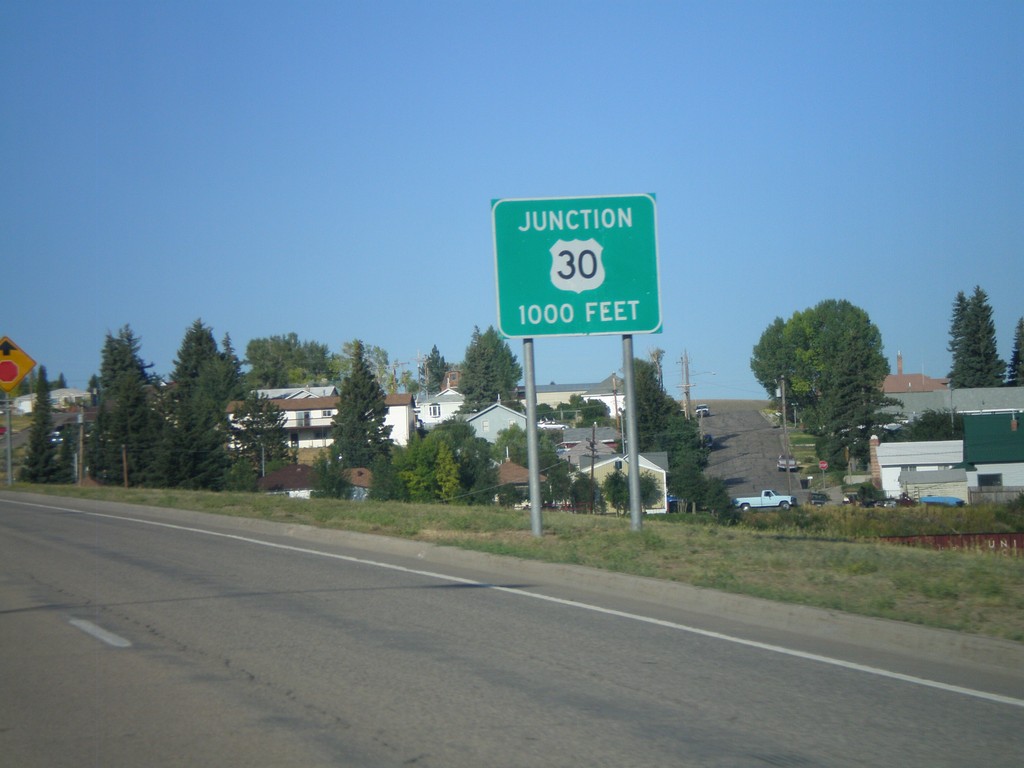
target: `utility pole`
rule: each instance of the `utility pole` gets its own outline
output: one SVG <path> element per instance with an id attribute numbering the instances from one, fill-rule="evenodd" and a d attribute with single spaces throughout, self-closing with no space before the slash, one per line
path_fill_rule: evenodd
<path id="1" fill-rule="evenodd" d="M 683 375 L 683 381 L 682 386 L 684 397 L 684 414 L 686 419 L 689 420 L 691 411 L 691 400 L 690 393 L 691 385 L 690 380 L 688 352 L 685 349 L 681 360 Z"/>
<path id="2" fill-rule="evenodd" d="M 596 462 L 597 451 L 596 450 L 596 422 L 593 422 L 592 429 L 592 434 L 590 442 L 591 453 L 590 472 L 590 482 L 592 494 L 590 502 L 591 514 L 595 514 L 596 510 L 597 492 L 595 482 L 595 476 L 594 466 Z"/>
<path id="3" fill-rule="evenodd" d="M 781 376 L 779 380 L 780 384 L 782 411 L 783 445 L 784 457 L 786 464 L 787 490 L 787 494 L 792 495 L 791 478 L 792 473 L 789 465 L 789 461 L 792 456 L 788 435 L 786 404 L 786 384 L 785 377 Z"/>

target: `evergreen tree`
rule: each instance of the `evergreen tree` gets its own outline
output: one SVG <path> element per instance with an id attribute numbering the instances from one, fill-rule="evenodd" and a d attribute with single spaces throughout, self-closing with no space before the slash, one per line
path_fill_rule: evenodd
<path id="1" fill-rule="evenodd" d="M 78 450 L 76 444 L 76 440 L 78 432 L 78 424 L 74 429 L 64 428 L 57 450 L 56 459 L 56 469 L 54 483 L 73 484 L 77 482 L 76 463 Z"/>
<path id="2" fill-rule="evenodd" d="M 899 431 L 897 437 L 899 441 L 925 442 L 943 440 L 954 440 L 963 438 L 963 415 L 952 411 L 926 410 L 909 424 Z"/>
<path id="3" fill-rule="evenodd" d="M 950 350 L 953 356 L 952 367 L 949 377 L 951 387 L 955 389 L 1002 386 L 1007 366 L 997 355 L 996 334 L 992 311 L 986 292 L 977 285 L 971 297 L 965 299 L 962 292 L 958 294 L 954 303 L 953 319 L 950 331 Z"/>
<path id="4" fill-rule="evenodd" d="M 424 385 L 427 394 L 436 394 L 442 390 L 448 369 L 448 365 L 445 359 L 440 353 L 437 346 L 434 345 L 424 364 Z"/>
<path id="5" fill-rule="evenodd" d="M 337 456 L 328 450 L 324 450 L 314 461 L 314 496 L 321 498 L 350 498 L 352 487 L 347 475 L 347 468 L 342 465 Z"/>
<path id="6" fill-rule="evenodd" d="M 231 426 L 232 445 L 236 460 L 246 462 L 254 476 L 262 476 L 264 466 L 273 465 L 279 466 L 292 460 L 292 452 L 285 427 L 285 415 L 272 400 L 260 395 L 254 390 L 241 402 L 235 404 Z"/>
<path id="7" fill-rule="evenodd" d="M 163 400 L 165 420 L 162 436 L 159 466 L 162 486 L 218 490 L 222 487 L 229 460 L 227 449 L 228 428 L 226 410 L 230 397 L 238 392 L 237 366 L 229 347 L 223 354 L 218 348 L 211 330 L 197 319 L 187 330 L 180 346 L 171 377 L 172 381 Z"/>
<path id="8" fill-rule="evenodd" d="M 958 291 L 954 299 L 949 333 L 950 339 L 947 349 L 951 353 L 952 365 L 949 375 L 951 386 L 958 360 L 966 358 L 966 347 L 968 308 L 968 300 L 966 294 L 962 291 Z"/>
<path id="9" fill-rule="evenodd" d="M 625 446 L 625 452 L 633 454 L 634 450 L 641 453 L 656 450 L 664 450 L 664 439 L 667 426 L 672 416 L 680 411 L 678 404 L 665 393 L 661 384 L 658 367 L 650 361 L 639 359 L 634 359 L 634 370 L 635 396 L 637 409 L 636 420 L 640 444 L 636 449 L 632 446 Z"/>
<path id="10" fill-rule="evenodd" d="M 392 428 L 384 423 L 387 413 L 384 391 L 370 369 L 364 354 L 365 350 L 362 341 L 356 340 L 353 345 L 350 371 L 341 384 L 338 411 L 334 419 L 332 432 L 333 442 L 332 453 L 347 468 L 370 467 L 377 461 L 390 455 L 391 448 L 390 433 Z"/>
<path id="11" fill-rule="evenodd" d="M 151 403 L 152 388 L 148 368 L 139 355 L 140 342 L 129 326 L 125 324 L 115 336 L 108 332 L 102 352 L 99 386 L 99 412 L 90 437 L 88 463 L 91 476 L 102 482 L 121 483 L 126 475 L 129 485 L 153 485 L 159 478 L 154 469 L 157 456 L 155 450 L 163 423 Z"/>
<path id="12" fill-rule="evenodd" d="M 637 405 L 637 424 L 640 453 L 663 451 L 668 454 L 669 468 L 667 483 L 670 489 L 687 487 L 688 479 L 696 478 L 700 481 L 701 473 L 707 462 L 707 457 L 701 446 L 701 440 L 696 421 L 687 419 L 677 403 L 665 393 L 660 382 L 657 365 L 649 361 L 634 359 L 634 377 Z M 632 455 L 633 451 L 626 445 L 626 452 Z"/>
<path id="13" fill-rule="evenodd" d="M 25 482 L 36 483 L 58 483 L 57 446 L 53 441 L 53 426 L 52 405 L 50 397 L 50 389 L 45 366 L 40 366 L 35 381 L 35 394 L 27 457 L 20 473 L 20 479 Z"/>
<path id="14" fill-rule="evenodd" d="M 1010 360 L 1007 369 L 1007 385 L 1020 387 L 1024 385 L 1024 317 L 1021 317 L 1018 321 L 1015 331 L 1014 338 L 1014 344 Z"/>
<path id="15" fill-rule="evenodd" d="M 461 410 L 469 414 L 499 401 L 516 402 L 516 387 L 522 377 L 522 369 L 508 345 L 493 327 L 489 327 L 483 334 L 475 327 L 460 370 L 460 391 L 466 399 Z"/>

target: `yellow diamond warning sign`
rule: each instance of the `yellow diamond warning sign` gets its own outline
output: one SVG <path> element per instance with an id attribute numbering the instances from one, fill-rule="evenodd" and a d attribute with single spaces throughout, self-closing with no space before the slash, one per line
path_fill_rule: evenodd
<path id="1" fill-rule="evenodd" d="M 15 390 L 22 380 L 35 366 L 35 361 L 16 345 L 12 340 L 5 336 L 0 341 L 0 389 L 9 393 Z"/>

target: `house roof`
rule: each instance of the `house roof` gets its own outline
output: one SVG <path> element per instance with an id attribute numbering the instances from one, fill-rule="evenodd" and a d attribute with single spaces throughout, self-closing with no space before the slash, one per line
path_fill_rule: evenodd
<path id="1" fill-rule="evenodd" d="M 431 403 L 450 402 L 456 402 L 461 404 L 465 400 L 464 396 L 456 390 L 451 388 L 446 388 L 440 392 L 432 395 L 428 395 L 420 399 L 420 403 L 433 402 Z"/>
<path id="2" fill-rule="evenodd" d="M 961 414 L 1003 411 L 1024 411 L 1024 387 L 994 387 L 988 388 L 948 389 L 943 391 L 890 393 L 890 396 L 899 401 L 901 406 L 886 408 L 887 412 L 900 412 L 909 417 L 929 411 L 945 411 L 954 410 Z"/>
<path id="3" fill-rule="evenodd" d="M 498 472 L 498 480 L 500 484 L 525 485 L 529 483 L 529 470 L 521 465 L 511 461 L 506 461 L 499 465 Z M 539 477 L 542 482 L 547 478 L 542 472 Z"/>
<path id="4" fill-rule="evenodd" d="M 606 444 L 615 443 L 620 440 L 620 435 L 618 431 L 612 427 L 599 427 L 597 428 L 568 428 L 562 431 L 561 440 L 561 444 L 566 445 L 573 445 L 589 441 L 593 435 L 598 443 L 602 443 Z"/>
<path id="5" fill-rule="evenodd" d="M 415 403 L 414 396 L 410 393 L 396 393 L 387 395 L 386 394 L 385 401 L 386 406 L 391 407 L 402 407 L 400 406 L 414 407 Z M 336 398 L 334 402 L 338 402 Z"/>
<path id="6" fill-rule="evenodd" d="M 989 414 L 969 414 L 964 416 L 964 462 L 971 464 L 983 464 L 1024 462 L 1024 428 L 1020 426 L 1021 413 L 991 413 Z"/>
<path id="7" fill-rule="evenodd" d="M 882 443 L 877 446 L 877 456 L 880 466 L 925 465 L 954 464 L 962 463 L 964 453 L 962 440 L 943 440 L 941 441 L 923 441 Z"/>
<path id="8" fill-rule="evenodd" d="M 337 408 L 338 402 L 338 396 L 329 397 L 313 397 L 289 399 L 273 399 L 272 401 L 277 408 L 283 412 L 290 412 L 310 410 L 324 410 Z M 227 412 L 233 412 L 242 406 L 243 401 L 234 401 L 228 405 Z"/>
<path id="9" fill-rule="evenodd" d="M 328 386 L 292 387 L 268 389 L 258 389 L 257 393 L 262 396 L 273 400 L 315 398 L 321 397 L 338 396 L 338 388 L 332 385 Z"/>
<path id="10" fill-rule="evenodd" d="M 890 374 L 885 379 L 882 386 L 883 393 L 890 394 L 913 392 L 947 391 L 949 379 L 945 378 L 934 378 L 921 374 Z"/>
<path id="11" fill-rule="evenodd" d="M 259 479 L 257 485 L 261 491 L 286 491 L 309 490 L 313 489 L 315 473 L 312 467 L 302 464 L 295 464 L 286 466 L 274 471 Z M 361 488 L 371 488 L 373 478 L 372 471 L 366 468 L 359 467 L 345 470 L 345 477 L 353 486 Z"/>
<path id="12" fill-rule="evenodd" d="M 594 385 L 584 393 L 584 396 L 593 396 L 617 394 L 623 394 L 624 390 L 624 378 L 617 374 L 613 373 L 600 382 Z"/>
<path id="13" fill-rule="evenodd" d="M 257 483 L 258 488 L 263 491 L 279 491 L 310 490 L 313 486 L 313 470 L 309 465 L 294 464 L 286 466 L 274 471 L 259 479 Z"/>
<path id="14" fill-rule="evenodd" d="M 573 444 L 564 454 L 573 465 L 583 465 L 584 461 L 588 467 L 592 456 L 599 456 L 601 457 L 613 455 L 617 452 L 614 447 L 605 443 L 598 441 L 593 449 L 586 443 L 581 442 Z"/>
<path id="15" fill-rule="evenodd" d="M 353 486 L 361 488 L 368 489 L 372 487 L 373 479 L 373 475 L 372 470 L 362 467 L 347 469 L 344 473 L 345 477 Z"/>
<path id="16" fill-rule="evenodd" d="M 525 421 L 525 414 L 498 403 L 494 403 L 487 407 L 466 416 L 466 421 L 472 421 L 499 409 L 504 412 L 517 418 Z"/>

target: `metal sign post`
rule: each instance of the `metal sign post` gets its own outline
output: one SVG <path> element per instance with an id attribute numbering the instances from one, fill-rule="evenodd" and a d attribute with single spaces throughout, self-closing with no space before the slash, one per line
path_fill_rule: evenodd
<path id="1" fill-rule="evenodd" d="M 659 333 L 662 326 L 656 228 L 656 209 L 654 195 L 635 194 L 603 197 L 505 199 L 492 201 L 492 216 L 499 331 L 508 338 L 523 338 L 527 405 L 528 465 L 534 535 L 542 535 L 540 520 L 540 491 L 537 440 L 535 375 L 533 368 L 533 339 L 542 336 L 622 335 L 625 361 L 627 441 L 634 471 L 628 473 L 633 530 L 640 529 L 642 509 L 639 494 L 639 461 L 633 378 L 632 333 Z"/>
<path id="2" fill-rule="evenodd" d="M 638 531 L 642 529 L 642 507 L 640 495 L 640 473 L 638 428 L 637 423 L 633 343 L 632 336 L 627 334 L 622 336 L 623 348 L 623 363 L 625 379 L 626 424 L 629 464 L 628 481 L 630 504 L 631 530 Z"/>
<path id="3" fill-rule="evenodd" d="M 526 409 L 526 425 L 529 489 L 531 505 L 531 530 L 535 537 L 543 537 L 541 510 L 542 505 L 539 475 L 539 439 L 537 430 L 533 339 L 528 338 L 523 340 L 524 371 L 527 404 Z"/>
<path id="4" fill-rule="evenodd" d="M 13 449 L 10 393 L 16 389 L 23 379 L 35 366 L 36 362 L 9 338 L 5 336 L 0 339 L 0 388 L 5 392 L 6 430 L 6 463 L 7 485 L 13 485 Z"/>

